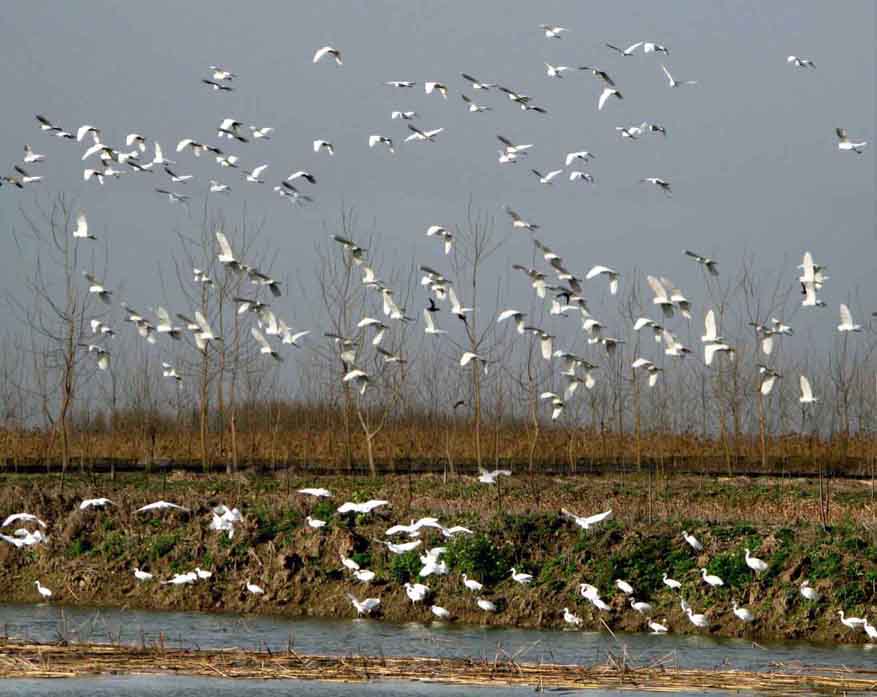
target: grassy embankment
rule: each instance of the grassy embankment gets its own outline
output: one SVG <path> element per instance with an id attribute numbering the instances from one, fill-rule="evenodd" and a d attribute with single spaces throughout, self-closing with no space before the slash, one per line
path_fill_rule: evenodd
<path id="1" fill-rule="evenodd" d="M 870 486 L 860 482 L 834 483 L 830 526 L 820 526 L 818 486 L 816 481 L 677 477 L 650 483 L 646 477 L 504 478 L 499 488 L 479 485 L 470 478 L 413 477 L 292 479 L 252 476 L 197 478 L 178 474 L 166 480 L 131 475 L 113 481 L 67 478 L 62 490 L 56 478 L 6 476 L 1 483 L 0 515 L 28 510 L 49 522 L 50 544 L 23 550 L 0 544 L 0 584 L 8 601 L 37 601 L 34 579 L 54 589 L 56 603 L 345 617 L 355 615 L 345 593 L 382 597 L 380 617 L 391 621 L 432 620 L 428 605 L 412 605 L 400 586 L 419 571 L 418 550 L 397 557 L 375 542 L 391 524 L 427 515 L 437 515 L 444 525 L 465 524 L 476 533 L 445 542 L 436 531 L 426 532 L 424 548 L 446 543 L 450 576 L 428 579 L 435 602 L 450 609 L 457 621 L 537 627 L 560 627 L 564 605 L 583 616 L 585 628 L 599 629 L 603 618 L 612 629 L 643 631 L 645 621 L 613 585 L 614 578 L 626 579 L 676 632 L 698 632 L 682 614 L 676 594 L 662 585 L 662 572 L 683 583 L 682 595 L 711 621 L 709 634 L 763 639 L 796 638 L 864 642 L 864 633 L 851 634 L 839 622 L 836 610 L 877 620 L 877 509 Z M 135 565 L 153 572 L 158 580 L 197 566 L 214 571 L 213 579 L 185 589 L 135 581 L 131 571 Z M 245 518 L 233 539 L 208 529 L 210 507 L 219 503 L 240 507 Z M 612 507 L 615 517 L 595 531 L 583 532 L 558 515 L 562 506 L 586 515 Z M 485 616 L 459 581 L 461 572 L 483 581 L 500 612 Z M 342 517 L 333 511 L 341 501 L 387 498 L 393 505 L 369 516 Z M 378 574 L 370 587 L 356 582 L 340 567 L 339 554 L 349 555 Z M 192 508 L 192 513 L 134 514 L 134 508 L 161 498 Z M 576 593 L 580 582 L 594 583 L 613 610 L 600 614 Z M 296 487 L 317 484 L 336 493 L 331 503 L 295 495 Z M 108 496 L 118 504 L 103 511 L 78 511 L 83 497 Z M 770 570 L 758 577 L 744 564 L 744 546 L 770 564 Z M 757 620 L 747 627 L 735 619 L 730 608 L 734 600 L 751 608 Z M 524 588 L 508 579 L 511 566 L 535 574 L 533 585 Z M 823 594 L 817 603 L 806 602 L 797 591 L 804 577 Z M 726 587 L 712 590 L 699 579 L 701 566 L 725 579 Z M 703 541 L 706 550 L 697 556 L 680 537 L 685 528 Z M 266 596 L 254 598 L 243 589 L 248 578 L 266 588 Z M 303 522 L 307 514 L 330 522 L 321 532 L 310 529 Z"/>

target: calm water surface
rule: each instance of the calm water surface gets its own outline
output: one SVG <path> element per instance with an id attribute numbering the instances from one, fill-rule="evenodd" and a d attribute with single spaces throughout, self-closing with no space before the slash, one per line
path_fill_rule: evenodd
<path id="1" fill-rule="evenodd" d="M 525 630 L 442 624 L 438 623 L 397 625 L 373 620 L 323 620 L 197 613 L 180 613 L 36 605 L 0 605 L 0 631 L 10 637 L 40 641 L 53 641 L 64 638 L 70 641 L 141 643 L 187 648 L 230 648 L 285 650 L 290 644 L 301 653 L 434 656 L 449 657 L 489 657 L 506 654 L 528 662 L 589 663 L 604 662 L 609 651 L 617 655 L 625 651 L 634 665 L 660 661 L 670 665 L 701 668 L 730 667 L 749 670 L 794 670 L 796 666 L 839 666 L 873 668 L 877 663 L 877 650 L 852 645 L 832 646 L 793 641 L 758 646 L 748 641 L 682 635 L 618 634 L 615 640 L 607 633 Z M 360 694 L 390 697 L 397 695 L 482 695 L 489 697 L 526 693 L 533 689 L 480 689 L 414 684 L 377 683 L 367 686 L 277 681 L 225 681 L 219 679 L 138 677 L 59 680 L 0 680 L 0 695 L 56 695 L 66 697 L 85 695 L 159 695 L 166 696 L 203 695 L 207 688 L 211 696 L 289 694 L 323 697 Z"/>

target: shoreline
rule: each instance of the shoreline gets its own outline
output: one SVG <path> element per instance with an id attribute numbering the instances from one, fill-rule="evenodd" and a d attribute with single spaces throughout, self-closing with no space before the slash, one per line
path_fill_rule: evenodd
<path id="1" fill-rule="evenodd" d="M 877 689 L 877 671 L 823 668 L 800 668 L 795 672 L 755 672 L 732 670 L 683 669 L 665 665 L 633 666 L 620 659 L 590 666 L 518 662 L 511 656 L 497 654 L 494 658 L 472 659 L 305 655 L 291 649 L 281 652 L 235 650 L 166 650 L 160 647 L 137 647 L 94 644 L 41 644 L 0 641 L 0 679 L 58 679 L 105 675 L 122 676 L 173 675 L 230 679 L 284 680 L 309 680 L 327 682 L 413 681 L 470 686 L 488 686 L 531 687 L 537 690 L 636 689 L 660 691 L 674 691 L 687 689 L 736 691 L 743 690 L 782 694 L 811 694 L 815 692 L 865 692 Z"/>
<path id="2" fill-rule="evenodd" d="M 460 479 L 441 484 L 441 477 L 401 477 L 296 479 L 292 488 L 324 483 L 337 494 L 331 503 L 288 494 L 284 478 L 173 478 L 156 487 L 140 479 L 93 483 L 90 479 L 68 480 L 63 491 L 53 491 L 30 479 L 5 479 L 15 511 L 6 504 L 0 515 L 26 509 L 47 519 L 49 544 L 20 549 L 0 543 L 0 582 L 8 602 L 34 603 L 36 580 L 54 590 L 53 604 L 155 610 L 253 613 L 282 617 L 353 618 L 356 614 L 346 593 L 382 599 L 376 618 L 399 623 L 432 621 L 431 602 L 448 608 L 455 623 L 538 629 L 562 628 L 564 605 L 582 618 L 582 629 L 646 632 L 646 618 L 629 608 L 630 598 L 613 587 L 613 579 L 624 578 L 637 589 L 637 598 L 654 605 L 654 619 L 669 625 L 671 633 L 748 639 L 753 641 L 804 640 L 819 643 L 865 643 L 865 632 L 849 632 L 839 621 L 836 610 L 877 619 L 877 599 L 870 578 L 877 579 L 877 545 L 866 524 L 849 523 L 869 494 L 850 485 L 835 515 L 848 520 L 827 531 L 804 519 L 804 508 L 785 524 L 778 523 L 790 504 L 810 504 L 805 484 L 755 485 L 748 481 L 674 480 L 663 500 L 646 479 L 629 476 L 622 482 L 602 479 L 511 478 L 498 489 Z M 446 540 L 434 530 L 424 531 L 421 548 L 396 556 L 375 543 L 389 526 L 425 515 L 438 515 L 444 523 L 466 525 L 475 533 Z M 558 515 L 561 506 L 584 512 L 611 505 L 614 517 L 596 529 L 585 533 Z M 233 537 L 208 529 L 212 505 L 239 505 L 244 519 Z M 333 512 L 338 503 L 355 497 L 391 499 L 390 507 L 368 516 L 341 517 Z M 439 545 L 447 546 L 448 575 L 418 579 L 419 553 Z M 475 606 L 476 594 L 462 587 L 461 573 L 485 581 L 484 596 L 497 603 L 498 613 L 484 613 Z M 134 514 L 135 507 L 162 498 L 188 506 L 192 513 Z M 377 575 L 370 585 L 358 583 L 340 565 L 340 555 L 355 558 Z M 179 588 L 158 583 L 199 566 L 212 571 L 212 578 Z M 577 591 L 581 582 L 597 585 L 611 610 L 598 612 Z M 428 603 L 411 604 L 401 585 L 420 579 L 433 591 Z M 768 562 L 770 571 L 757 576 L 743 564 L 744 545 Z M 681 596 L 708 619 L 709 629 L 695 629 L 680 608 Z M 104 510 L 78 510 L 78 501 L 100 493 L 116 503 Z M 731 612 L 734 600 L 750 608 L 757 618 L 750 625 L 739 622 Z M 701 582 L 700 567 L 725 578 L 725 588 L 711 589 Z M 806 577 L 822 596 L 815 604 L 804 600 L 797 590 Z M 683 529 L 695 531 L 706 550 L 695 554 L 680 537 Z M 535 576 L 531 585 L 521 587 L 508 577 L 512 565 Z M 681 591 L 668 590 L 660 580 L 664 572 L 684 583 Z M 329 520 L 319 532 L 304 525 L 307 514 Z M 154 574 L 154 580 L 138 584 L 131 571 L 138 566 Z M 265 588 L 265 595 L 255 598 L 243 588 L 248 578 Z"/>

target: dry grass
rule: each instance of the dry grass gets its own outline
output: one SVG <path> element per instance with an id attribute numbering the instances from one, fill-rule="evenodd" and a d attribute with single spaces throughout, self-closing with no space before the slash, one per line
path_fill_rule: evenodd
<path id="1" fill-rule="evenodd" d="M 793 434 L 770 438 L 767 447 L 767 467 L 763 467 L 758 438 L 749 435 L 726 441 L 689 434 L 644 433 L 638 441 L 635 435 L 596 431 L 585 428 L 543 427 L 538 435 L 532 465 L 548 472 L 573 472 L 614 465 L 648 465 L 659 469 L 732 474 L 746 472 L 817 474 L 820 467 L 855 476 L 873 476 L 877 457 L 877 436 L 860 434 L 848 438 L 818 439 Z M 240 427 L 236 435 L 238 463 L 268 466 L 302 465 L 314 470 L 340 470 L 363 467 L 367 462 L 366 443 L 355 423 L 349 442 L 337 419 L 320 418 L 285 425 L 278 429 Z M 75 431 L 72 436 L 72 462 L 89 464 L 111 461 L 122 464 L 168 461 L 187 465 L 200 462 L 199 432 L 184 425 L 146 422 L 122 425 L 116 430 L 96 429 Z M 476 463 L 474 431 L 469 423 L 455 422 L 446 426 L 423 418 L 389 425 L 375 440 L 375 455 L 379 471 L 405 471 L 411 463 L 422 469 L 443 469 L 451 459 L 455 467 L 471 469 Z M 9 466 L 54 464 L 61 460 L 60 442 L 51 431 L 0 429 L 0 455 Z M 531 466 L 529 455 L 535 434 L 524 423 L 482 427 L 483 465 Z M 208 462 L 223 466 L 232 459 L 232 439 L 228 428 L 210 432 Z"/>
<path id="2" fill-rule="evenodd" d="M 763 673 L 729 670 L 694 670 L 656 665 L 635 668 L 618 659 L 601 665 L 585 666 L 517 662 L 512 656 L 498 654 L 494 659 L 445 659 L 414 657 L 322 656 L 297 654 L 292 649 L 279 653 L 245 651 L 238 649 L 215 651 L 167 651 L 160 648 L 137 648 L 120 646 L 20 644 L 0 642 L 0 678 L 61 678 L 94 675 L 145 675 L 168 674 L 231 679 L 300 679 L 336 682 L 362 682 L 378 680 L 403 680 L 474 686 L 506 686 L 531 687 L 539 690 L 604 689 L 647 690 L 667 692 L 699 690 L 747 690 L 785 695 L 822 693 L 867 692 L 877 689 L 877 671 L 826 669 Z"/>

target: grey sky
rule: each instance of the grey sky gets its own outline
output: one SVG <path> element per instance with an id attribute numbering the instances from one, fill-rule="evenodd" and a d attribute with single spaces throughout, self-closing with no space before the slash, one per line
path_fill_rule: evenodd
<path id="1" fill-rule="evenodd" d="M 310 275 L 314 242 L 323 238 L 322 221 L 335 219 L 342 200 L 356 208 L 364 224 L 375 220 L 383 242 L 399 259 L 441 264 L 437 243 L 422 236 L 428 224 L 462 222 L 468 198 L 507 227 L 506 202 L 544 226 L 540 237 L 560 252 L 581 276 L 594 262 L 669 275 L 696 297 L 700 272 L 680 251 L 686 246 L 717 257 L 730 272 L 744 253 L 756 253 L 764 269 L 793 268 L 806 248 L 834 271 L 826 299 L 832 307 L 854 293 L 875 300 L 875 172 L 873 144 L 862 157 L 837 152 L 833 129 L 844 125 L 856 138 L 875 140 L 875 6 L 872 0 L 776 2 L 412 2 L 408 1 L 247 3 L 233 2 L 152 2 L 7 3 L 0 18 L 3 41 L 4 127 L 0 133 L 0 148 L 9 169 L 27 141 L 49 158 L 36 171 L 46 177 L 38 189 L 0 191 L 0 225 L 4 231 L 19 224 L 17 206 L 52 190 L 74 194 L 97 234 L 110 240 L 113 287 L 125 276 L 125 295 L 136 307 L 175 299 L 156 297 L 155 273 L 177 250 L 173 229 L 193 229 L 199 218 L 152 192 L 156 185 L 202 196 L 211 177 L 233 185 L 234 194 L 216 201 L 232 219 L 246 200 L 250 214 L 266 221 L 264 241 L 278 252 L 275 271 Z M 310 169 L 319 179 L 311 208 L 294 208 L 265 186 L 250 185 L 208 159 L 173 153 L 179 171 L 197 175 L 195 184 L 171 187 L 164 175 L 126 176 L 101 188 L 82 182 L 81 146 L 40 134 L 33 114 L 42 113 L 71 131 L 87 122 L 104 128 L 104 142 L 120 144 L 131 130 L 160 141 L 168 153 L 183 136 L 216 143 L 215 128 L 224 115 L 277 128 L 273 141 L 228 147 L 247 165 L 271 163 L 265 177 L 271 186 L 295 169 Z M 389 118 L 393 109 L 417 110 L 423 128 L 445 127 L 438 143 L 400 146 L 396 156 L 366 146 L 370 132 L 403 140 L 404 125 Z M 565 181 L 543 188 L 528 170 L 558 168 L 566 151 L 593 150 L 594 188 Z M 595 64 L 609 70 L 626 97 L 596 112 L 600 83 L 584 72 L 553 81 L 545 76 L 543 61 L 572 65 Z M 473 92 L 458 74 L 462 71 L 521 90 L 552 112 L 547 117 L 519 111 L 497 92 Z M 507 168 L 498 166 L 496 133 L 536 145 L 526 162 Z M 625 46 L 643 38 L 669 46 L 670 56 L 619 57 L 602 46 L 605 40 Z M 622 143 L 613 128 L 647 120 L 666 125 L 670 136 Z M 239 73 L 232 94 L 216 94 L 198 83 L 213 62 Z M 6 290 L 20 277 L 20 259 L 8 234 L 0 235 L 0 265 Z M 383 80 L 446 81 L 450 98 L 382 86 Z M 314 50 L 328 42 L 344 51 L 344 66 L 310 64 Z M 522 236 L 503 249 L 496 264 L 530 260 L 531 249 Z M 695 87 L 670 90 L 659 67 L 663 61 L 678 78 L 699 80 Z M 673 182 L 672 200 L 637 181 L 655 175 Z M 495 108 L 487 114 L 469 115 L 460 100 L 461 91 Z M 561 41 L 546 40 L 537 26 L 546 21 L 571 28 Z M 329 138 L 338 148 L 334 159 L 310 150 L 313 138 Z M 811 58 L 818 70 L 795 70 L 784 61 L 789 53 Z M 306 311 L 289 296 L 280 311 L 293 317 Z M 526 284 L 514 279 L 515 293 L 525 293 Z"/>

